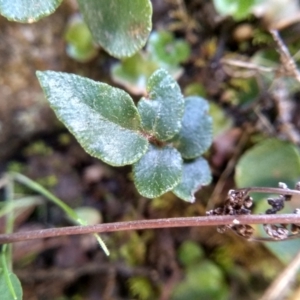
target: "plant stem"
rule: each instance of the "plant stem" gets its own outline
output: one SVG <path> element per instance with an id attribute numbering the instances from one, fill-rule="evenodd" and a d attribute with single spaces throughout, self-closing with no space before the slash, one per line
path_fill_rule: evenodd
<path id="1" fill-rule="evenodd" d="M 21 241 L 69 235 L 78 235 L 82 234 L 110 232 L 134 230 L 154 229 L 163 228 L 181 227 L 212 226 L 232 225 L 243 224 L 300 224 L 300 214 L 263 214 L 261 215 L 238 215 L 234 216 L 230 215 L 207 216 L 193 217 L 170 218 L 147 220 L 140 220 L 124 222 L 119 222 L 93 225 L 83 226 L 77 226 L 39 230 L 7 234 L 0 234 L 0 244 L 11 243 Z M 260 193 L 300 196 L 300 190 L 285 189 L 281 188 L 259 187 L 251 187 L 249 188 L 238 189 L 235 191 L 243 191 L 248 194 L 253 192 Z"/>
<path id="2" fill-rule="evenodd" d="M 183 218 L 171 218 L 147 220 L 140 220 L 124 222 L 119 222 L 102 224 L 85 226 L 77 226 L 39 230 L 9 234 L 0 234 L 0 244 L 7 243 L 44 238 L 71 235 L 76 235 L 92 233 L 114 232 L 118 231 L 139 230 L 161 228 L 181 227 L 212 226 L 239 224 L 274 224 L 281 223 L 279 224 L 300 223 L 300 214 L 282 214 L 278 215 L 274 214 L 265 214 L 263 215 L 220 216 L 181 217 Z"/>
<path id="3" fill-rule="evenodd" d="M 291 289 L 291 287 L 294 283 L 298 271 L 300 267 L 300 252 L 298 252 L 296 256 L 294 258 L 283 271 L 273 282 L 264 293 L 260 300 L 269 300 L 284 299 L 285 297 Z"/>
<path id="4" fill-rule="evenodd" d="M 6 202 L 9 206 L 13 203 L 14 195 L 14 185 L 13 181 L 8 178 L 7 183 L 5 187 L 5 196 Z M 5 232 L 6 234 L 10 234 L 13 232 L 14 228 L 14 211 L 12 210 L 6 215 L 5 228 Z M 6 256 L 6 265 L 11 272 L 12 268 L 12 247 L 11 245 L 7 245 L 7 247 L 3 246 L 2 250 L 2 254 Z"/>
<path id="5" fill-rule="evenodd" d="M 38 183 L 23 175 L 19 173 L 13 172 L 11 172 L 10 175 L 13 179 L 20 183 L 21 183 L 39 193 L 54 203 L 64 211 L 68 217 L 78 224 L 82 225 L 86 225 L 85 221 L 78 217 L 77 213 L 70 207 L 61 200 L 47 190 L 39 184 Z M 94 234 L 94 235 L 98 242 L 100 246 L 103 250 L 108 257 L 109 255 L 109 251 L 104 242 L 98 234 Z"/>
<path id="6" fill-rule="evenodd" d="M 12 272 L 12 245 L 4 244 L 2 247 L 0 256 L 1 258 L 1 266 L 3 270 L 4 274 L 5 281 L 7 285 L 13 299 L 16 300 L 17 296 L 10 276 L 10 272 Z M 5 196 L 8 206 L 12 205 L 14 197 L 14 186 L 13 181 L 8 178 L 6 182 L 5 191 Z M 12 210 L 10 211 L 9 211 L 6 217 L 5 229 L 5 233 L 9 235 L 10 234 L 12 234 L 14 226 L 14 211 Z"/>
<path id="7" fill-rule="evenodd" d="M 281 188 L 263 187 L 251 187 L 247 188 L 235 189 L 237 191 L 244 191 L 248 193 L 259 193 L 274 194 L 289 195 L 296 196 L 300 196 L 300 190 L 286 189 Z"/>

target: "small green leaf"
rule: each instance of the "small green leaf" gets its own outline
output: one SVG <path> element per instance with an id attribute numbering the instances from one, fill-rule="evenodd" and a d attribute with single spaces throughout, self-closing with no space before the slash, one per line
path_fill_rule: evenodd
<path id="1" fill-rule="evenodd" d="M 207 162 L 204 158 L 201 157 L 197 159 L 192 161 L 187 161 L 183 163 L 183 167 L 182 176 L 181 182 L 173 189 L 173 192 L 180 198 L 186 201 L 190 202 L 194 202 L 195 200 L 194 194 L 201 186 L 209 184 L 211 181 L 211 172 L 209 166 Z"/>
<path id="2" fill-rule="evenodd" d="M 15 297 L 14 298 L 11 291 L 7 284 L 6 278 L 5 278 L 3 270 L 0 269 L 0 291 L 1 299 L 10 300 L 22 300 L 23 298 L 23 292 L 21 284 L 17 276 L 13 273 L 9 273 L 9 278 L 12 285 L 11 287 L 14 291 L 15 296 L 16 295 L 16 299 Z"/>
<path id="3" fill-rule="evenodd" d="M 153 299 L 157 299 L 158 297 L 155 292 L 156 292 L 155 288 L 153 286 L 150 281 L 148 277 L 138 276 L 133 276 L 128 279 L 128 285 L 131 297 L 129 298 L 133 299 L 146 300 Z"/>
<path id="4" fill-rule="evenodd" d="M 34 0 L 36 1 L 28 0 L 0 0 L 0 12 L 3 16 L 12 21 L 20 22 L 25 23 L 31 23 L 35 22 L 44 17 L 49 15 L 55 11 L 60 4 L 61 4 L 62 0 Z"/>
<path id="5" fill-rule="evenodd" d="M 148 145 L 148 141 L 140 133 L 140 117 L 131 97 L 123 91 L 103 83 L 96 82 L 76 75 L 50 71 L 37 72 L 37 76 L 49 102 L 58 117 L 74 135 L 85 150 L 91 155 L 101 159 L 106 163 L 117 166 L 131 164 L 137 161 L 146 152 Z"/>
<path id="6" fill-rule="evenodd" d="M 210 300 L 219 300 L 230 299 L 229 292 L 228 284 L 226 284 L 224 272 L 218 265 L 209 260 L 202 261 L 204 262 L 194 264 L 185 269 L 185 277 L 175 286 L 170 299 L 173 300 L 201 299 Z"/>
<path id="7" fill-rule="evenodd" d="M 121 58 L 130 57 L 143 47 L 145 44 L 152 27 L 152 6 L 150 0 L 95 0 L 78 0 L 80 10 L 84 17 L 85 21 L 90 29 L 94 38 L 95 42 L 99 43 L 108 53 L 116 57 Z"/>
<path id="8" fill-rule="evenodd" d="M 149 52 L 154 61 L 158 61 L 164 64 L 172 66 L 176 66 L 181 63 L 187 60 L 190 54 L 190 49 L 189 44 L 185 41 L 181 39 L 176 39 L 172 33 L 168 31 L 161 31 L 157 32 L 153 32 L 150 36 L 147 46 L 147 52 Z"/>
<path id="9" fill-rule="evenodd" d="M 268 139 L 261 142 L 247 151 L 241 158 L 236 166 L 235 181 L 238 187 L 243 188 L 253 186 L 264 186 L 277 187 L 279 182 L 284 182 L 290 186 L 293 186 L 300 177 L 300 159 L 299 150 L 291 143 L 272 138 L 273 139 Z"/>
<path id="10" fill-rule="evenodd" d="M 186 97 L 184 115 L 182 121 L 182 126 L 180 132 L 173 138 L 174 145 L 182 154 L 183 158 L 188 159 L 192 159 L 197 157 L 204 153 L 210 146 L 212 142 L 212 119 L 208 113 L 209 106 L 207 101 L 202 98 L 194 96 Z"/>
<path id="11" fill-rule="evenodd" d="M 178 258 L 182 265 L 186 267 L 192 266 L 200 262 L 205 256 L 204 251 L 199 244 L 191 240 L 186 240 L 188 241 L 183 242 L 180 246 L 177 253 Z"/>
<path id="12" fill-rule="evenodd" d="M 228 15 L 232 16 L 236 21 L 244 19 L 249 16 L 249 15 L 252 11 L 253 8 L 257 2 L 261 2 L 263 0 L 214 0 L 214 4 L 216 9 L 219 14 L 224 15 Z"/>
<path id="13" fill-rule="evenodd" d="M 80 62 L 86 62 L 94 58 L 97 54 L 97 50 L 93 42 L 91 34 L 87 26 L 79 16 L 75 16 L 69 23 L 65 35 L 65 39 L 67 43 L 67 52 L 69 56 L 76 60 Z"/>
<path id="14" fill-rule="evenodd" d="M 140 194 L 146 197 L 151 198 L 159 197 L 161 195 L 173 189 L 179 182 L 181 178 L 182 168 L 182 160 L 180 155 L 178 151 L 172 147 L 166 146 L 163 148 L 159 148 L 155 146 L 150 145 L 147 153 L 137 162 L 133 165 L 133 169 L 134 179 L 136 186 Z"/>
<path id="15" fill-rule="evenodd" d="M 224 110 L 221 107 L 214 103 L 210 103 L 209 112 L 212 118 L 213 130 L 213 136 L 215 137 L 219 135 L 220 135 L 233 126 L 233 121 L 231 117 L 225 114 Z"/>
<path id="16" fill-rule="evenodd" d="M 115 82 L 124 86 L 131 93 L 138 95 L 146 95 L 146 87 L 147 81 L 155 70 L 162 68 L 168 71 L 173 78 L 178 79 L 181 75 L 184 69 L 179 66 L 179 63 L 185 61 L 188 57 L 190 53 L 189 45 L 184 40 L 176 40 L 172 34 L 166 31 L 162 31 L 158 32 L 152 32 L 148 41 L 146 50 L 138 52 L 133 56 L 116 63 L 112 66 L 111 71 L 112 77 Z"/>
<path id="17" fill-rule="evenodd" d="M 137 105 L 141 116 L 143 129 L 149 134 L 154 136 L 161 141 L 165 141 L 171 138 L 180 130 L 184 109 L 184 99 L 181 93 L 180 88 L 175 80 L 165 71 L 165 70 L 161 69 L 153 74 L 149 79 L 147 88 L 149 93 L 148 98 L 142 98 Z"/>
<path id="18" fill-rule="evenodd" d="M 187 96 L 197 96 L 204 97 L 205 99 L 207 92 L 206 94 L 206 90 L 204 86 L 204 85 L 198 82 L 194 82 L 186 86 L 184 90 L 184 95 Z"/>
<path id="19" fill-rule="evenodd" d="M 87 206 L 82 206 L 80 207 L 74 209 L 74 210 L 80 220 L 81 219 L 87 225 L 93 225 L 98 224 L 102 222 L 102 216 L 99 210 L 95 208 Z"/>
<path id="20" fill-rule="evenodd" d="M 153 72 L 159 68 L 158 64 L 155 62 L 150 60 L 147 54 L 140 51 L 133 56 L 124 60 L 113 65 L 111 69 L 111 75 L 113 80 L 117 83 L 123 86 L 131 93 L 137 95 L 142 95 L 146 93 L 146 89 L 147 81 Z"/>

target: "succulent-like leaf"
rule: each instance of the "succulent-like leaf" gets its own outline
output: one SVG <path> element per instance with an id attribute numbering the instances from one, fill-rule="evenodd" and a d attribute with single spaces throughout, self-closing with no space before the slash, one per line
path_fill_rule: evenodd
<path id="1" fill-rule="evenodd" d="M 161 148 L 155 147 L 157 146 L 150 145 L 148 150 L 144 156 L 137 162 L 133 166 L 133 170 L 134 180 L 137 188 L 140 194 L 146 197 L 151 198 L 159 197 L 161 195 L 173 189 L 179 182 L 181 178 L 182 170 L 182 159 L 179 152 L 172 147 L 168 146 Z"/>
<path id="2" fill-rule="evenodd" d="M 49 15 L 55 11 L 57 7 L 61 4 L 62 0 L 34 0 L 36 1 L 28 0 L 0 0 L 0 13 L 5 17 L 10 20 L 25 23 L 31 23 L 35 22 L 44 17 Z"/>
<path id="3" fill-rule="evenodd" d="M 161 69 L 153 74 L 149 79 L 147 89 L 149 94 L 147 98 L 142 98 L 137 105 L 141 116 L 143 129 L 149 134 L 154 136 L 161 141 L 165 141 L 172 138 L 180 130 L 184 109 L 184 99 L 181 93 L 180 88 L 175 80 L 174 80 L 165 70 Z"/>
<path id="4" fill-rule="evenodd" d="M 194 202 L 195 200 L 194 194 L 201 186 L 209 184 L 211 181 L 211 174 L 209 166 L 207 162 L 204 158 L 201 157 L 192 161 L 188 161 L 184 162 L 181 182 L 173 189 L 173 192 L 180 198 L 186 201 L 190 202 Z"/>
<path id="5" fill-rule="evenodd" d="M 247 151 L 241 158 L 236 166 L 235 179 L 237 186 L 242 188 L 252 186 L 270 186 L 277 187 L 279 182 L 284 182 L 293 188 L 294 185 L 300 177 L 300 157 L 299 150 L 291 143 L 272 138 L 273 139 L 268 139 L 261 142 Z"/>
<path id="6" fill-rule="evenodd" d="M 174 145 L 182 154 L 183 158 L 188 159 L 192 159 L 197 157 L 204 153 L 208 149 L 212 142 L 213 133 L 212 132 L 212 119 L 208 113 L 209 106 L 207 101 L 200 97 L 195 96 L 191 96 L 186 98 L 184 115 L 182 121 L 182 126 L 180 132 L 173 138 Z"/>
<path id="7" fill-rule="evenodd" d="M 74 135 L 85 150 L 91 155 L 101 159 L 109 164 L 117 166 L 131 164 L 137 161 L 146 151 L 148 146 L 148 142 L 140 133 L 140 117 L 131 97 L 123 91 L 103 83 L 96 82 L 76 75 L 50 71 L 37 72 L 37 76 L 49 102 L 58 117 Z"/>
<path id="8" fill-rule="evenodd" d="M 107 52 L 116 57 L 121 58 L 130 57 L 143 47 L 145 44 L 152 27 L 151 19 L 152 17 L 152 6 L 150 0 L 95 0 L 78 0 L 81 12 L 92 33 L 94 40 L 102 46 Z"/>

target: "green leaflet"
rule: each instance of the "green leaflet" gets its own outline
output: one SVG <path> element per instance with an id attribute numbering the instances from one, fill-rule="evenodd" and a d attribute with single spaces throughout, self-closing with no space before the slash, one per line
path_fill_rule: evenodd
<path id="1" fill-rule="evenodd" d="M 182 159 L 178 151 L 172 147 L 168 146 L 161 148 L 155 147 L 157 146 L 150 145 L 148 150 L 146 154 L 137 162 L 133 166 L 133 171 L 135 184 L 140 194 L 146 197 L 151 198 L 159 197 L 161 195 L 173 189 L 179 182 L 181 178 L 182 168 Z"/>
<path id="2" fill-rule="evenodd" d="M 179 64 L 187 60 L 190 55 L 191 50 L 189 44 L 185 40 L 181 39 L 175 39 L 173 33 L 169 31 L 155 31 L 150 34 L 149 40 L 147 44 L 147 51 L 152 59 L 153 60 L 158 62 L 165 67 L 171 66 L 175 67 Z"/>
<path id="3" fill-rule="evenodd" d="M 111 69 L 111 74 L 113 81 L 123 86 L 132 94 L 138 95 L 142 95 L 146 93 L 146 88 L 147 80 L 151 75 L 158 67 L 158 65 L 155 61 L 151 61 L 146 53 L 140 51 L 131 57 L 123 60 L 113 65 Z"/>
<path id="4" fill-rule="evenodd" d="M 172 138 L 181 128 L 181 122 L 184 110 L 184 99 L 181 93 L 180 88 L 175 80 L 165 71 L 165 70 L 161 69 L 153 74 L 149 79 L 147 89 L 149 94 L 148 98 L 142 98 L 137 105 L 141 116 L 143 129 L 149 134 L 154 136 L 161 141 L 165 141 Z"/>
<path id="5" fill-rule="evenodd" d="M 186 98 L 184 115 L 182 121 L 182 126 L 180 132 L 173 138 L 174 145 L 180 152 L 185 159 L 192 159 L 197 157 L 204 153 L 208 149 L 212 142 L 213 133 L 212 132 L 212 119 L 208 113 L 209 106 L 207 101 L 200 97 L 195 96 L 191 96 Z"/>
<path id="6" fill-rule="evenodd" d="M 184 162 L 181 182 L 173 189 L 173 192 L 180 198 L 186 201 L 190 202 L 194 202 L 195 200 L 194 194 L 200 187 L 204 185 L 208 185 L 211 181 L 211 172 L 207 161 L 204 158 L 200 157 L 197 159 L 192 161 L 188 161 Z"/>
<path id="7" fill-rule="evenodd" d="M 31 23 L 35 22 L 44 17 L 49 15 L 55 11 L 60 4 L 61 4 L 62 0 L 34 0 L 36 1 L 28 0 L 0 0 L 0 13 L 9 20 L 14 21 L 25 23 Z"/>
<path id="8" fill-rule="evenodd" d="M 69 56 L 76 60 L 80 62 L 87 62 L 92 59 L 96 56 L 98 52 L 96 47 L 92 39 L 92 36 L 87 26 L 84 22 L 79 16 L 74 16 L 71 20 L 67 26 L 67 29 L 65 33 L 65 39 L 67 43 L 66 50 Z"/>
<path id="9" fill-rule="evenodd" d="M 99 83 L 76 75 L 50 71 L 37 72 L 37 76 L 49 102 L 58 117 L 74 135 L 82 146 L 89 154 L 98 158 L 109 164 L 117 166 L 131 164 L 137 161 L 146 152 L 148 145 L 148 141 L 139 133 L 140 127 L 140 117 L 131 97 L 123 91 L 103 83 Z"/>
<path id="10" fill-rule="evenodd" d="M 149 198 L 157 197 L 169 191 L 173 191 L 178 197 L 190 202 L 194 201 L 194 192 L 201 186 L 209 183 L 211 178 L 209 167 L 205 159 L 198 157 L 210 146 L 212 139 L 212 133 L 211 118 L 207 115 L 208 105 L 206 101 L 199 97 L 188 97 L 185 102 L 178 85 L 170 75 L 164 70 L 158 70 L 150 77 L 148 85 L 150 101 L 142 98 L 137 109 L 129 95 L 123 91 L 103 83 L 99 83 L 76 75 L 51 71 L 37 72 L 37 76 L 49 102 L 58 117 L 74 135 L 87 152 L 111 165 L 118 166 L 129 164 L 133 164 L 134 181 L 140 194 Z M 193 160 L 183 162 L 183 158 L 193 158 Z"/>
<path id="11" fill-rule="evenodd" d="M 164 68 L 166 70 L 172 75 L 174 79 L 178 79 L 182 75 L 183 70 L 179 63 L 183 62 L 188 59 L 190 52 L 189 44 L 185 41 L 180 39 L 175 39 L 174 35 L 167 31 L 161 31 L 157 32 L 155 31 L 151 33 L 145 51 L 140 51 L 133 56 L 113 65 L 111 69 L 111 74 L 113 79 L 116 83 L 120 84 L 133 94 L 140 95 L 144 95 L 146 92 L 146 85 L 148 79 L 154 71 L 160 68 Z"/>
<path id="12" fill-rule="evenodd" d="M 143 47 L 145 44 L 152 27 L 152 6 L 150 0 L 95 0 L 78 0 L 80 10 L 84 17 L 84 19 L 90 29 L 94 39 L 98 43 L 110 54 L 116 57 L 121 58 L 130 57 Z"/>

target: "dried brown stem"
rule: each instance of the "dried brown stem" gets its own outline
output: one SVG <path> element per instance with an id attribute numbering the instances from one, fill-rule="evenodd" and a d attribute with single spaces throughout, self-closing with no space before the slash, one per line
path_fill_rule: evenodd
<path id="1" fill-rule="evenodd" d="M 291 195 L 291 196 L 296 198 L 300 198 L 300 190 L 286 189 L 281 188 L 263 187 L 250 187 L 248 188 L 236 189 L 236 191 L 244 191 L 247 193 L 261 193 L 270 194 L 287 195 Z"/>
<path id="2" fill-rule="evenodd" d="M 155 229 L 160 228 L 183 227 L 208 226 L 230 225 L 233 224 L 274 224 L 281 223 L 279 224 L 300 223 L 300 215 L 294 214 L 268 215 L 253 215 L 231 216 L 210 216 L 192 217 L 172 218 L 148 220 L 140 220 L 125 222 L 119 222 L 86 226 L 78 226 L 37 230 L 8 234 L 0 234 L 0 244 L 17 242 L 21 241 L 69 235 L 76 235 L 94 233 L 98 233 L 122 231 L 134 230 Z"/>
<path id="3" fill-rule="evenodd" d="M 277 51 L 278 51 L 280 55 L 280 59 L 283 67 L 283 70 L 286 76 L 290 76 L 295 78 L 296 80 L 300 82 L 300 73 L 295 62 L 290 53 L 287 47 L 284 43 L 279 34 L 277 30 L 275 30 L 271 29 L 270 32 L 277 46 Z"/>
<path id="4" fill-rule="evenodd" d="M 260 299 L 261 300 L 269 300 L 284 299 L 287 293 L 290 289 L 296 277 L 298 271 L 300 267 L 300 252 L 298 252 L 298 253 L 295 257 L 288 265 L 284 270 L 274 281 L 268 288 Z"/>
<path id="5" fill-rule="evenodd" d="M 300 214 L 283 214 L 279 215 L 275 214 L 253 215 L 217 215 L 194 217 L 168 218 L 163 219 L 143 220 L 110 223 L 85 226 L 77 226 L 39 230 L 35 230 L 26 232 L 20 232 L 8 234 L 0 234 L 0 244 L 10 243 L 28 240 L 62 236 L 69 235 L 75 235 L 95 233 L 99 233 L 134 230 L 154 229 L 163 228 L 181 227 L 212 226 L 254 224 L 300 224 Z M 261 193 L 287 195 L 300 198 L 300 190 L 293 190 L 285 188 L 253 187 L 240 189 L 235 190 L 238 191 L 245 192 L 245 194 L 254 193 L 252 192 Z"/>
<path id="6" fill-rule="evenodd" d="M 250 62 L 233 59 L 223 58 L 222 60 L 221 58 L 221 63 L 225 64 L 226 65 L 252 70 L 256 72 L 273 72 L 276 70 L 273 68 L 261 66 L 255 64 Z"/>

